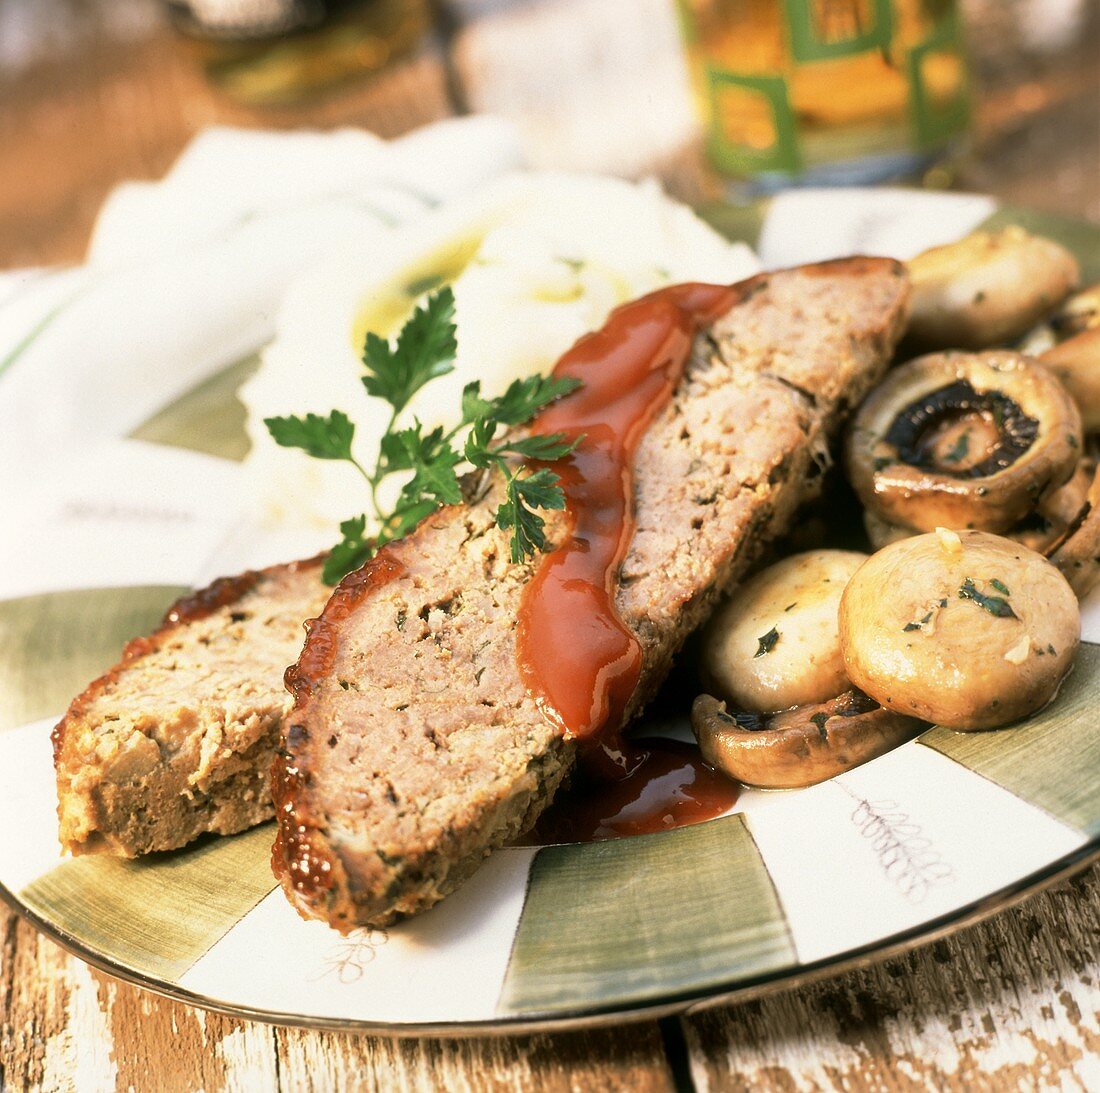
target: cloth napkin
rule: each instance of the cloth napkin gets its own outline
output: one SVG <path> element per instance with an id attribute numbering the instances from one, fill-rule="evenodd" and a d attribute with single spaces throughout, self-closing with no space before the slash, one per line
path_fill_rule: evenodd
<path id="1" fill-rule="evenodd" d="M 290 280 L 319 256 L 352 236 L 364 239 L 396 229 L 427 210 L 520 165 L 519 144 L 510 125 L 490 118 L 447 120 L 390 143 L 362 131 L 274 133 L 213 128 L 195 139 L 163 181 L 126 183 L 110 195 L 98 219 L 85 265 L 72 270 L 11 272 L 0 285 L 0 467 L 35 476 L 52 458 L 107 436 L 123 436 L 153 412 L 217 371 L 262 346 L 272 335 L 275 310 Z"/>

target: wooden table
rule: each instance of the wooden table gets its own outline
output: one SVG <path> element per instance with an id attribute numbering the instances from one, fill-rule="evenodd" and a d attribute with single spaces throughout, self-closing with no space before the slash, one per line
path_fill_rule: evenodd
<path id="1" fill-rule="evenodd" d="M 1100 868 L 1095 868 L 977 926 L 903 956 L 763 998 L 684 1017 L 586 1032 L 462 1041 L 395 1040 L 291 1030 L 224 1018 L 157 998 L 90 969 L 0 909 L 0 1089 L 157 1090 L 410 1088 L 591 1090 L 776 1089 L 962 1090 L 1100 1087 Z M 388 136 L 465 109 L 515 110 L 537 99 L 539 58 L 566 59 L 584 22 L 606 25 L 618 0 L 550 0 L 513 8 L 464 0 L 446 6 L 445 29 L 385 74 L 303 105 L 262 111 L 233 104 L 208 85 L 151 0 L 60 1 L 39 7 L 0 0 L 0 184 L 0 267 L 79 260 L 102 197 L 119 179 L 159 177 L 193 134 L 212 123 L 275 127 L 359 124 Z M 971 0 L 976 73 L 984 80 L 975 153 L 961 167 L 960 183 L 1017 202 L 1100 221 L 1100 54 L 1095 7 L 1077 41 L 1043 57 L 1016 53 L 1004 6 Z M 677 148 L 645 128 L 645 119 L 631 114 L 622 123 L 639 125 L 640 140 L 623 144 L 637 161 L 613 164 L 622 170 L 656 169 L 675 193 L 692 201 L 716 192 L 690 141 Z M 568 133 L 579 103 L 620 77 L 622 60 L 600 54 L 600 64 L 558 75 L 573 94 L 539 107 L 549 113 L 528 129 L 536 159 L 552 160 L 557 151 L 546 132 Z M 668 35 L 665 0 L 632 0 L 634 34 Z M 579 139 L 559 150 L 570 166 L 591 152 Z M 674 80 L 675 61 L 653 69 Z"/>

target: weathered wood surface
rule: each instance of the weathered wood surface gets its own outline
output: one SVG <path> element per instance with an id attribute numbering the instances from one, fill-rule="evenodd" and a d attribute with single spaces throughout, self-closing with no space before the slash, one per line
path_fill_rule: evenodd
<path id="1" fill-rule="evenodd" d="M 259 1089 L 329 1092 L 388 1089 L 470 1091 L 522 1090 L 663 1093 L 674 1088 L 657 1026 L 653 1022 L 625 1029 L 491 1039 L 403 1040 L 298 1030 L 240 1021 L 165 1000 L 112 979 L 74 959 L 8 911 L 0 909 L 0 1089 L 63 1091 L 189 1091 L 253 1093 Z"/>
<path id="2" fill-rule="evenodd" d="M 204 1013 L 116 982 L 72 958 L 3 909 L 0 917 L 0 1090 L 436 1090 L 671 1090 L 692 1080 L 700 1090 L 1100 1089 L 1100 868 L 1092 871 L 944 942 L 851 974 L 685 1019 L 681 1024 L 691 1064 L 685 1067 L 654 1022 L 586 1033 L 455 1041 L 394 1040 L 273 1028 Z M 613 93 L 621 53 L 569 73 L 556 69 L 549 86 L 540 59 L 560 66 L 576 24 L 589 7 L 605 22 L 615 0 L 538 0 L 529 9 L 456 25 L 451 43 L 433 42 L 382 76 L 299 107 L 260 111 L 233 105 L 211 89 L 163 23 L 153 0 L 43 3 L 43 55 L 12 74 L 10 48 L 0 59 L 0 267 L 79 259 L 97 208 L 110 187 L 124 178 L 157 178 L 196 131 L 212 123 L 282 127 L 360 124 L 388 136 L 468 106 L 527 112 L 543 109 L 547 85 L 561 95 L 553 109 L 570 125 L 584 153 L 582 107 Z M 987 81 L 979 119 L 979 154 L 964 166 L 963 182 L 1012 201 L 1099 220 L 1097 41 L 1092 37 L 1015 73 L 977 57 Z M 678 194 L 693 200 L 716 189 L 689 146 L 680 152 L 656 137 L 650 164 Z M 0 0 L 0 28 L 9 27 L 16 3 L 26 14 L 39 6 Z M 535 142 L 556 139 L 545 118 L 527 130 Z M 971 34 L 977 48 L 1005 54 L 994 35 Z M 494 9 L 475 0 L 450 0 L 455 12 Z M 628 111 L 618 116 L 645 133 L 647 117 Z M 626 34 L 618 47 L 639 50 L 641 39 Z M 536 158 L 553 158 L 544 145 L 535 145 Z"/>
<path id="3" fill-rule="evenodd" d="M 859 971 L 683 1019 L 692 1079 L 699 1090 L 762 1090 L 981 1091 L 1100 1088 L 1100 869 L 1094 869 L 958 935 Z M 650 1022 L 587 1032 L 464 1040 L 401 1040 L 276 1028 L 210 1014 L 148 994 L 88 968 L 5 910 L 0 912 L 0 1089 L 87 1090 L 343 1090 L 372 1089 L 673 1091 L 675 1062 L 666 1056 L 657 1024 Z"/>
<path id="4" fill-rule="evenodd" d="M 931 1089 L 985 1091 L 1100 1088 L 1100 869 L 1095 868 L 959 934 L 893 959 L 813 985 L 696 1016 L 685 1021 L 695 1081 L 700 1090 L 826 1090 L 921 1091 Z"/>
<path id="5" fill-rule="evenodd" d="M 156 0 L 57 0 L 41 5 L 40 26 L 23 0 L 0 0 L 0 37 L 42 36 L 41 50 L 22 49 L 29 62 L 13 67 L 14 46 L 0 54 L 0 268 L 80 259 L 96 213 L 109 188 L 127 178 L 158 178 L 197 131 L 211 124 L 274 127 L 361 125 L 388 137 L 464 108 L 496 110 L 520 122 L 533 160 L 571 168 L 600 168 L 599 148 L 612 158 L 602 166 L 657 173 L 686 201 L 719 193 L 719 181 L 703 169 L 691 134 L 678 60 L 659 60 L 677 49 L 665 0 L 636 0 L 629 26 L 611 34 L 623 0 L 521 0 L 513 7 L 483 0 L 438 0 L 451 14 L 449 31 L 379 76 L 292 107 L 258 110 L 233 103 L 206 82 L 191 55 L 166 26 Z M 1095 104 L 1100 100 L 1100 16 L 1095 12 L 1085 34 L 1053 55 L 1008 63 L 1015 45 L 978 24 L 971 33 L 980 86 L 976 151 L 961 167 L 960 186 L 993 192 L 1005 201 L 1100 220 L 1100 176 L 1096 170 L 1100 125 Z M 617 99 L 632 101 L 614 109 L 604 127 L 616 130 L 613 144 L 586 120 Z M 976 18 L 1006 18 L 989 0 L 964 0 Z M 586 19 L 601 37 L 578 47 Z M 489 13 L 464 22 L 469 11 Z"/>

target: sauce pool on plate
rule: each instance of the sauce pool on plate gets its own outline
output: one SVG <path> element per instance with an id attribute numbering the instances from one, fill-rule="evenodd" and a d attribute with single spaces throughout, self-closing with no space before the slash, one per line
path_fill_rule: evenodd
<path id="1" fill-rule="evenodd" d="M 525 842 L 534 845 L 598 841 L 661 832 L 711 819 L 728 811 L 737 800 L 740 786 L 702 762 L 697 746 L 673 740 L 650 738 L 636 744 L 644 747 L 645 757 L 627 777 L 615 781 L 595 780 L 579 771 L 569 789 L 559 793 L 548 810 L 542 816 Z"/>

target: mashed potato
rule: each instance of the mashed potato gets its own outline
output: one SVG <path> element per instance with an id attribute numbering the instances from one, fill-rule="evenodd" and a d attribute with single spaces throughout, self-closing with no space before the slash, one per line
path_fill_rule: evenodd
<path id="1" fill-rule="evenodd" d="M 367 396 L 360 383 L 362 338 L 367 329 L 392 337 L 422 294 L 447 281 L 455 293 L 458 349 L 455 371 L 425 386 L 405 413 L 433 427 L 457 418 L 461 389 L 475 378 L 489 395 L 500 393 L 515 378 L 550 370 L 560 355 L 583 334 L 600 326 L 615 305 L 666 284 L 690 280 L 732 282 L 754 273 L 757 262 L 745 245 L 729 243 L 652 183 L 634 184 L 606 178 L 549 174 L 512 175 L 489 186 L 477 200 L 449 205 L 368 249 L 353 245 L 305 276 L 290 290 L 278 317 L 276 338 L 264 353 L 261 368 L 242 390 L 253 448 L 247 462 L 261 527 L 269 534 L 295 537 L 299 549 L 331 544 L 339 521 L 365 510 L 365 484 L 350 465 L 323 462 L 275 445 L 262 422 L 264 417 L 341 409 L 357 423 L 354 452 L 363 465 L 373 466 L 389 407 Z"/>

